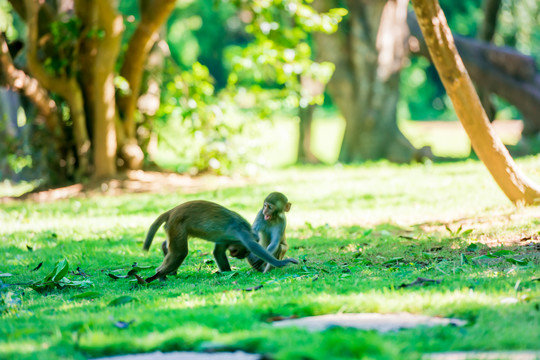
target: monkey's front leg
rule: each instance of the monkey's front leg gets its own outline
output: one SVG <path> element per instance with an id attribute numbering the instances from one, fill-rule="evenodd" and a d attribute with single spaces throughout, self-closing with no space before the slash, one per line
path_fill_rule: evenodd
<path id="1" fill-rule="evenodd" d="M 230 272 L 231 270 L 229 262 L 226 253 L 227 247 L 228 249 L 228 244 L 224 243 L 216 243 L 214 249 L 213 254 L 217 264 L 220 271 L 221 272 Z"/>

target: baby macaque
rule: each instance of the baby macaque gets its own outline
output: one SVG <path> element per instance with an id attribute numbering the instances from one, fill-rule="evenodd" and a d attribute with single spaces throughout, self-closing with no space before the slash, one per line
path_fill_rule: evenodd
<path id="1" fill-rule="evenodd" d="M 283 193 L 276 192 L 272 192 L 265 198 L 262 209 L 258 213 L 252 226 L 253 232 L 257 234 L 260 245 L 276 258 L 280 260 L 284 258 L 288 247 L 285 234 L 286 222 L 285 212 L 290 210 L 291 204 Z M 252 268 L 265 273 L 272 269 L 273 264 L 263 261 L 264 259 L 249 255 L 248 260 Z"/>

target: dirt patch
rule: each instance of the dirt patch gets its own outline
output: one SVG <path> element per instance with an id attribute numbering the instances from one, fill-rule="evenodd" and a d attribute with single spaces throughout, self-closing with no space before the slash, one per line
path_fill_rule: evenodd
<path id="1" fill-rule="evenodd" d="M 21 200 L 29 200 L 39 202 L 48 202 L 75 197 L 90 197 L 100 195 L 120 195 L 126 193 L 164 193 L 178 191 L 185 193 L 193 193 L 201 191 L 237 186 L 244 186 L 249 183 L 248 179 L 240 176 L 228 177 L 224 176 L 208 175 L 191 176 L 183 174 L 163 172 L 147 171 L 138 170 L 124 172 L 113 178 L 101 180 L 92 180 L 85 183 L 80 183 L 52 189 L 38 190 L 24 194 L 18 197 L 6 197 L 0 198 L 0 202 L 7 202 Z"/>

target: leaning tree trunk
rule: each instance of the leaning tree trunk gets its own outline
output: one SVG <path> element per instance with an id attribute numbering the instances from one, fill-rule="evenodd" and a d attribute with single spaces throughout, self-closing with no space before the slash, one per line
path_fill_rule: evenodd
<path id="1" fill-rule="evenodd" d="M 399 73 L 405 59 L 407 0 L 377 0 L 366 2 L 350 0 L 348 4 L 349 15 L 336 33 L 329 35 L 317 33 L 313 35 L 316 41 L 318 60 L 332 61 L 336 66 L 336 70 L 328 85 L 328 92 L 346 120 L 345 132 L 338 160 L 345 163 L 373 159 L 386 158 L 398 162 L 407 162 L 416 157 L 417 151 L 400 131 L 397 125 L 396 110 L 399 94 Z M 338 5 L 334 0 L 322 0 L 314 5 L 317 9 L 322 11 Z"/>
<path id="2" fill-rule="evenodd" d="M 451 32 L 437 0 L 412 0 L 413 7 L 433 61 L 459 118 L 471 141 L 472 146 L 495 180 L 506 195 L 515 204 L 534 204 L 540 201 L 540 188 L 529 180 L 518 168 L 492 127 L 475 91 L 474 87 L 456 48 Z"/>

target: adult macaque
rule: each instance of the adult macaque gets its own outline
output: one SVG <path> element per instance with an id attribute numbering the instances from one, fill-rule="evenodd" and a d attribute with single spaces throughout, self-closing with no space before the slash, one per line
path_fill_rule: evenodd
<path id="1" fill-rule="evenodd" d="M 236 258 L 244 258 L 251 253 L 255 256 L 276 267 L 282 267 L 290 263 L 299 263 L 296 259 L 289 258 L 284 260 L 277 260 L 259 244 L 248 222 L 237 213 L 213 202 L 198 200 L 184 203 L 160 215 L 150 227 L 143 246 L 143 250 L 148 250 L 157 231 L 164 222 L 164 228 L 167 234 L 167 242 L 162 247 L 165 257 L 163 262 L 154 275 L 146 279 L 147 283 L 159 278 L 163 278 L 167 275 L 177 270 L 184 260 L 188 253 L 188 237 L 196 237 L 216 243 L 213 253 L 220 272 L 231 271 L 226 254 L 227 248 L 231 245 L 242 245 L 235 247 Z"/>
<path id="2" fill-rule="evenodd" d="M 252 227 L 253 231 L 259 236 L 259 244 L 263 247 L 276 258 L 280 260 L 283 259 L 288 248 L 285 235 L 286 223 L 285 213 L 290 210 L 291 204 L 283 193 L 276 192 L 272 192 L 265 198 L 262 209 L 258 213 Z M 259 271 L 267 272 L 273 267 L 271 263 L 265 262 L 261 259 L 250 255 L 247 260 L 253 268 Z"/>
<path id="3" fill-rule="evenodd" d="M 228 245 L 229 255 L 236 258 L 240 259 L 244 259 L 249 252 L 243 245 L 239 244 L 231 244 L 233 245 Z M 164 257 L 167 255 L 168 251 L 167 245 L 167 241 L 163 241 L 162 246 L 162 250 Z M 177 271 L 176 270 L 170 273 L 172 275 L 176 275 Z"/>

